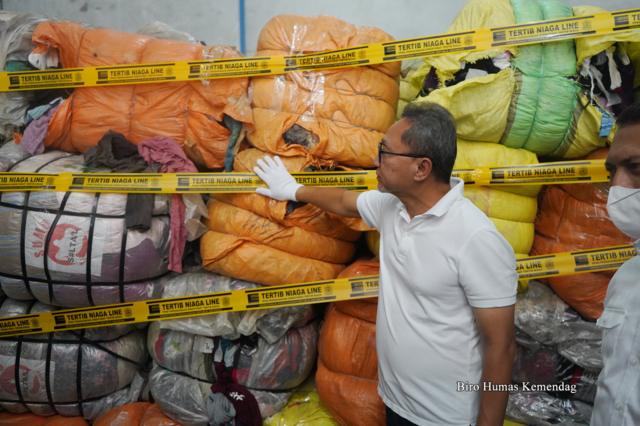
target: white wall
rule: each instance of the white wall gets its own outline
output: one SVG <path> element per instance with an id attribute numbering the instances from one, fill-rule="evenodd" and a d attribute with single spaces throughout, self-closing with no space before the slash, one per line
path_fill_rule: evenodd
<path id="1" fill-rule="evenodd" d="M 126 31 L 135 31 L 144 25 L 156 20 L 164 22 L 178 30 L 187 32 L 209 44 L 228 44 L 240 46 L 239 10 L 239 0 L 0 0 L 3 9 L 21 12 L 31 12 L 52 18 L 78 21 L 94 26 L 108 27 Z M 450 22 L 466 2 L 466 0 L 318 0 L 313 1 L 291 0 L 245 0 L 246 49 L 249 54 L 254 52 L 260 29 L 270 18 L 278 14 L 327 15 L 335 16 L 354 24 L 379 27 L 397 38 L 404 38 L 445 32 Z M 564 0 L 570 5 L 590 4 L 611 10 L 639 8 L 638 0 Z"/>

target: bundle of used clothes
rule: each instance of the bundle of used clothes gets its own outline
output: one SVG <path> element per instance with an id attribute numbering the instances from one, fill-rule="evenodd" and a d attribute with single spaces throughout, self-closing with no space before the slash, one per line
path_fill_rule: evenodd
<path id="1" fill-rule="evenodd" d="M 22 300 L 35 298 L 43 302 L 60 306 L 82 306 L 152 298 L 158 280 L 170 269 L 180 271 L 185 243 L 188 236 L 188 215 L 197 223 L 199 209 L 186 208 L 180 195 L 171 196 L 103 193 L 57 192 L 7 192 L 0 194 L 1 239 L 0 285 L 8 296 Z M 135 146 L 118 134 L 109 132 L 98 145 L 81 156 L 56 151 L 30 156 L 25 141 L 18 147 L 11 144 L 1 147 L 10 159 L 3 164 L 8 171 L 50 173 L 94 171 L 98 173 L 123 172 L 137 172 L 147 170 L 172 171 L 195 171 L 194 167 L 175 143 L 167 139 L 155 138 Z M 185 198 L 187 204 L 197 206 L 203 201 L 198 195 Z"/>
<path id="2" fill-rule="evenodd" d="M 48 121 L 45 146 L 73 153 L 84 152 L 98 143 L 103 134 L 110 130 L 119 132 L 136 144 L 157 136 L 169 137 L 176 141 L 196 164 L 209 168 L 223 168 L 225 157 L 233 154 L 239 133 L 239 123 L 251 123 L 251 111 L 247 95 L 248 78 L 235 78 L 159 84 L 126 85 L 107 88 L 97 87 L 78 88 L 61 104 Z M 140 34 L 126 33 L 105 29 L 93 29 L 76 23 L 47 21 L 38 25 L 33 33 L 34 50 L 31 56 L 44 66 L 58 65 L 68 68 L 91 66 L 126 64 L 156 63 L 169 61 L 217 59 L 239 57 L 239 53 L 233 48 L 154 38 Z M 167 77 L 163 71 L 161 77 Z"/>
<path id="3" fill-rule="evenodd" d="M 144 345 L 145 333 L 143 329 L 126 326 L 111 327 L 7 338 L 0 341 L 0 406 L 6 410 L 15 413 L 31 412 L 38 415 L 80 416 L 91 420 L 115 406 L 138 400 L 144 382 L 138 372 L 144 368 L 148 356 Z M 0 317 L 32 314 L 50 311 L 50 307 L 37 303 L 5 299 L 0 307 Z"/>
<path id="4" fill-rule="evenodd" d="M 308 377 L 315 361 L 317 334 L 317 327 L 311 306 L 304 306 L 266 311 L 237 312 L 206 317 L 155 323 L 149 327 L 148 348 L 154 361 L 154 367 L 150 375 L 151 393 L 164 412 L 177 421 L 191 425 L 216 425 L 234 421 L 238 424 L 261 425 L 262 419 L 280 411 L 287 402 L 292 390 Z M 255 284 L 208 273 L 189 273 L 174 277 L 166 286 L 163 297 L 251 288 L 256 288 Z"/>

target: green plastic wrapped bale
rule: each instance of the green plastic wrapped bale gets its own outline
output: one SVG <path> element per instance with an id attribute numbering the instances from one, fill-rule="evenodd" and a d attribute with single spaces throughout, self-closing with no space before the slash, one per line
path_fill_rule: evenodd
<path id="1" fill-rule="evenodd" d="M 573 76 L 576 72 L 576 56 L 574 40 L 524 46 L 520 47 L 517 55 L 513 61 L 513 65 L 526 75 L 539 77 L 554 76 Z M 558 0 L 511 0 L 516 22 L 516 24 L 569 17 L 573 16 L 572 8 Z"/>
<path id="2" fill-rule="evenodd" d="M 516 72 L 516 87 L 512 101 L 509 120 L 509 127 L 505 133 L 502 143 L 510 148 L 523 148 L 542 156 L 548 156 L 555 153 L 562 153 L 568 149 L 564 144 L 569 142 L 565 137 L 571 125 L 573 114 L 578 102 L 578 95 L 580 88 L 574 81 L 560 76 L 556 77 L 536 77 Z"/>

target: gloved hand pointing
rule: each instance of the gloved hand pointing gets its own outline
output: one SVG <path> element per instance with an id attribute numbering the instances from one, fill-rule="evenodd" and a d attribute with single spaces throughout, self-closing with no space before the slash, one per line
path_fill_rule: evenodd
<path id="1" fill-rule="evenodd" d="M 297 201 L 296 196 L 296 192 L 302 185 L 296 182 L 292 175 L 288 172 L 281 159 L 277 156 L 273 157 L 266 156 L 258 160 L 254 172 L 267 184 L 268 188 L 257 188 L 256 193 L 282 201 L 288 200 Z"/>

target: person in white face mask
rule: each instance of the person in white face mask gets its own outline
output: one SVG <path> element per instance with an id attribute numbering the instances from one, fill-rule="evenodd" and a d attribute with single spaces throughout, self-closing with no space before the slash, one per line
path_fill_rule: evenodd
<path id="1" fill-rule="evenodd" d="M 611 425 L 635 426 L 640 424 L 640 256 L 636 255 L 624 263 L 611 280 L 604 303 L 604 311 L 597 323 L 603 330 L 602 352 L 604 367 L 599 377 L 598 386 L 591 422 L 592 426 Z M 610 174 L 611 185 L 607 205 L 610 218 L 621 231 L 635 240 L 636 249 L 640 249 L 640 103 L 636 103 L 623 112 L 617 120 L 618 130 L 606 161 L 606 166 Z"/>

